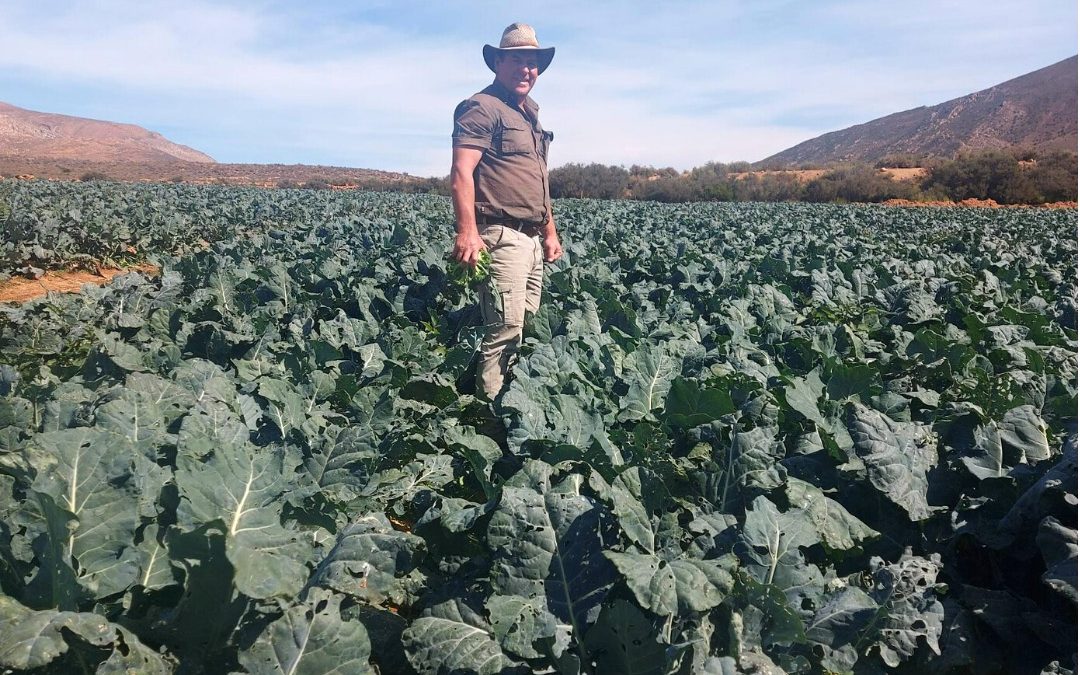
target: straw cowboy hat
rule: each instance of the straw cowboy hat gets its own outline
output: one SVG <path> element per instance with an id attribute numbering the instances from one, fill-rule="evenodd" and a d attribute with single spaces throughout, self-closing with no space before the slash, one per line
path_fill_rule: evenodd
<path id="1" fill-rule="evenodd" d="M 539 73 L 543 73 L 550 63 L 554 55 L 555 47 L 540 48 L 534 30 L 531 26 L 521 23 L 513 23 L 504 30 L 499 46 L 495 47 L 485 44 L 483 48 L 483 57 L 490 70 L 495 71 L 494 61 L 497 54 L 506 51 L 534 51 L 537 57 Z"/>

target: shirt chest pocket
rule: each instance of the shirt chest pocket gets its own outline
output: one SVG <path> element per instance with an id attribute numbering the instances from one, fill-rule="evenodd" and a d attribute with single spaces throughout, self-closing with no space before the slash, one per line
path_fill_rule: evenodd
<path id="1" fill-rule="evenodd" d="M 534 140 L 531 130 L 523 125 L 519 126 L 504 125 L 497 140 L 496 146 L 500 155 L 513 155 L 528 154 L 534 151 Z"/>

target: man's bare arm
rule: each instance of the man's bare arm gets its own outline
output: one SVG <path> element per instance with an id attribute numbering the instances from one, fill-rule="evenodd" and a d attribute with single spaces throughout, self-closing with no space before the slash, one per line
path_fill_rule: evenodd
<path id="1" fill-rule="evenodd" d="M 457 233 L 452 254 L 454 259 L 471 266 L 475 266 L 478 260 L 479 252 L 486 247 L 479 235 L 476 221 L 474 172 L 483 155 L 483 150 L 466 147 L 454 147 L 450 180 Z"/>

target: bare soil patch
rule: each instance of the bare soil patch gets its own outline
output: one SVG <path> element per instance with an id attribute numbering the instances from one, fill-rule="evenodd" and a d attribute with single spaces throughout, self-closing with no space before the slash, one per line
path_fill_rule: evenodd
<path id="1" fill-rule="evenodd" d="M 728 174 L 738 180 L 743 180 L 751 177 L 760 178 L 768 175 L 787 176 L 792 176 L 800 182 L 804 183 L 818 178 L 828 172 L 826 169 L 806 169 L 804 170 L 759 170 L 747 172 L 739 172 Z"/>
<path id="2" fill-rule="evenodd" d="M 904 168 L 890 168 L 886 167 L 879 170 L 886 174 L 893 180 L 920 180 L 928 175 L 928 169 L 922 167 Z"/>
<path id="3" fill-rule="evenodd" d="M 882 205 L 889 206 L 916 207 L 963 207 L 986 208 L 1031 208 L 1078 209 L 1077 202 L 1059 202 L 1037 205 L 1015 204 L 1000 204 L 992 199 L 981 200 L 969 198 L 958 202 L 950 201 L 915 201 L 900 199 L 892 199 L 881 202 Z"/>
<path id="4" fill-rule="evenodd" d="M 20 303 L 40 297 L 52 292 L 68 293 L 81 291 L 83 284 L 104 285 L 118 275 L 129 272 L 138 271 L 155 277 L 160 271 L 158 267 L 148 264 L 141 264 L 134 267 L 122 269 L 102 268 L 94 272 L 83 270 L 50 271 L 38 279 L 13 278 L 0 283 L 0 303 Z"/>
<path id="5" fill-rule="evenodd" d="M 745 179 L 752 176 L 759 178 L 769 175 L 786 176 L 792 176 L 802 184 L 817 179 L 833 170 L 831 169 L 792 169 L 790 170 L 761 170 L 730 174 L 737 179 Z M 887 167 L 878 169 L 879 172 L 896 181 L 910 181 L 922 179 L 927 175 L 928 169 L 921 167 L 907 168 Z"/>

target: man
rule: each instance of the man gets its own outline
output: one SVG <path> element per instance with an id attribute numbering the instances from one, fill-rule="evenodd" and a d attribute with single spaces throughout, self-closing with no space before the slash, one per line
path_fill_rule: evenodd
<path id="1" fill-rule="evenodd" d="M 480 305 L 486 333 L 481 345 L 477 377 L 478 392 L 493 400 L 501 390 L 520 346 L 525 317 L 539 308 L 544 262 L 554 262 L 563 255 L 552 214 L 547 167 L 548 146 L 554 135 L 540 127 L 537 104 L 528 96 L 540 74 L 549 66 L 554 54 L 554 47 L 540 48 L 533 27 L 516 22 L 505 29 L 498 48 L 485 44 L 482 55 L 495 76 L 493 84 L 459 104 L 455 111 L 451 185 L 457 232 L 452 257 L 464 264 L 475 266 L 481 250 L 487 249 L 491 257 L 491 278 L 480 292 Z"/>

